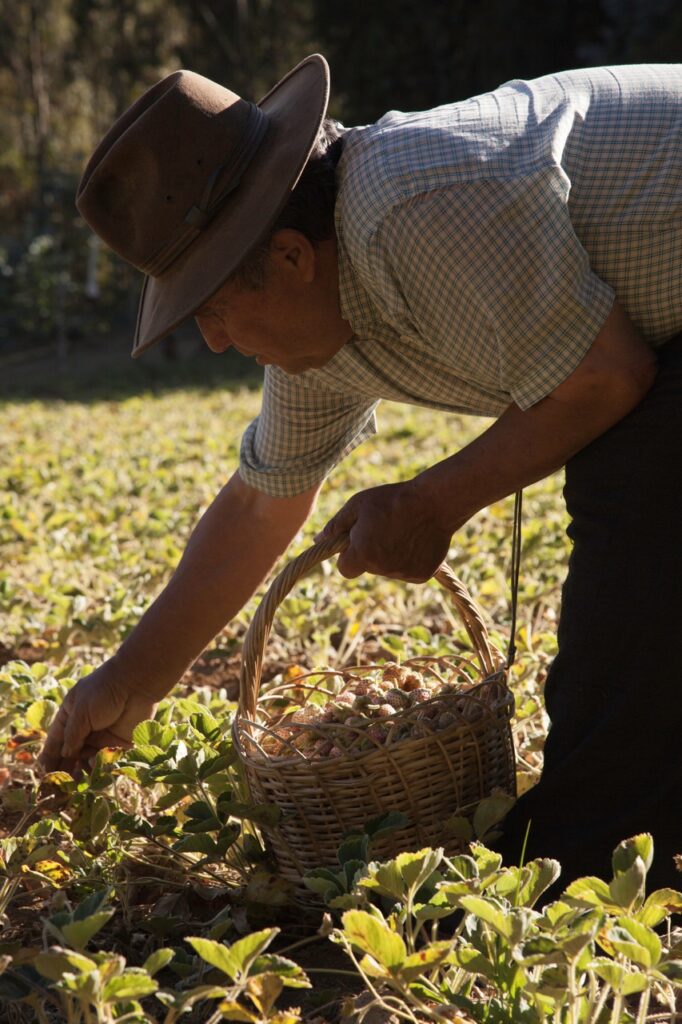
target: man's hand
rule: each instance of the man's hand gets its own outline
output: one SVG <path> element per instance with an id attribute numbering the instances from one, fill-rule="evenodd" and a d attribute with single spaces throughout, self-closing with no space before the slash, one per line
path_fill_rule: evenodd
<path id="1" fill-rule="evenodd" d="M 91 674 L 78 681 L 66 696 L 48 733 L 40 759 L 47 771 L 62 770 L 69 771 L 79 767 L 85 767 L 101 748 L 108 746 L 130 748 L 133 729 L 141 721 L 153 717 L 156 707 L 154 701 L 137 690 L 131 692 L 112 662 L 108 661 Z"/>
<path id="2" fill-rule="evenodd" d="M 446 555 L 452 534 L 480 509 L 551 473 L 629 412 L 642 399 L 652 384 L 657 370 L 654 355 L 617 301 L 598 336 L 576 370 L 545 398 L 524 412 L 512 404 L 487 431 L 459 452 L 429 468 L 407 483 L 372 488 L 355 495 L 328 524 L 321 535 L 326 538 L 348 532 L 351 541 L 337 562 L 340 573 L 349 578 L 366 571 L 421 583 L 430 577 Z"/>
<path id="3" fill-rule="evenodd" d="M 326 539 L 345 533 L 349 533 L 350 543 L 338 557 L 337 568 L 345 578 L 355 578 L 365 571 L 411 582 L 424 582 L 431 577 L 447 555 L 452 531 L 443 527 L 436 518 L 436 507 L 424 497 L 417 479 L 403 483 L 379 486 L 355 494 L 329 522 L 319 536 Z"/>
<path id="4" fill-rule="evenodd" d="M 41 758 L 47 770 L 69 770 L 80 764 L 86 767 L 98 750 L 106 746 L 129 746 L 134 726 L 153 715 L 157 702 L 164 698 L 210 640 L 245 604 L 301 527 L 314 504 L 319 485 L 291 498 L 273 498 L 246 485 L 237 471 L 221 491 L 195 528 L 176 572 L 113 657 L 93 673 L 77 683 L 67 695 L 48 734 Z"/>

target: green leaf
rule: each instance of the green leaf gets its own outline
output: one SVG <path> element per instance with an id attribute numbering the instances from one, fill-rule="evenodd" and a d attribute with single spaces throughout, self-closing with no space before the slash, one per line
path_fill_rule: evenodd
<path id="1" fill-rule="evenodd" d="M 349 942 L 370 956 L 389 973 L 396 973 L 406 958 L 407 952 L 403 939 L 388 927 L 385 922 L 362 910 L 348 910 L 343 914 L 342 921 L 345 936 Z"/>
<path id="2" fill-rule="evenodd" d="M 462 945 L 454 947 L 451 953 L 451 962 L 455 965 L 471 974 L 480 975 L 491 981 L 497 981 L 497 971 L 495 966 L 481 953 L 474 947 L 470 945 Z"/>
<path id="3" fill-rule="evenodd" d="M 453 944 L 449 941 L 438 941 L 429 943 L 416 952 L 406 957 L 400 968 L 400 977 L 407 983 L 413 982 L 423 974 L 444 963 L 450 955 Z"/>
<path id="4" fill-rule="evenodd" d="M 52 785 L 66 792 L 71 792 L 76 788 L 76 783 L 73 777 L 69 773 L 62 771 L 54 771 L 46 774 L 42 780 L 43 785 Z"/>
<path id="5" fill-rule="evenodd" d="M 395 859 L 396 866 L 408 888 L 415 892 L 428 880 L 441 863 L 443 856 L 443 848 L 432 849 L 428 847 L 415 852 L 402 852 Z"/>
<path id="6" fill-rule="evenodd" d="M 94 800 L 90 811 L 89 822 L 89 828 L 90 836 L 93 837 L 101 833 L 109 822 L 111 812 L 109 804 L 105 797 L 97 795 Z"/>
<path id="7" fill-rule="evenodd" d="M 256 958 L 252 965 L 251 971 L 252 975 L 263 973 L 275 974 L 281 978 L 287 987 L 298 988 L 308 988 L 312 987 L 308 978 L 301 967 L 293 961 L 285 957 L 273 954 L 265 954 Z"/>
<path id="8" fill-rule="evenodd" d="M 474 814 L 473 826 L 476 837 L 482 839 L 501 823 L 517 800 L 504 792 L 499 792 L 491 796 L 483 799 L 478 805 Z"/>
<path id="9" fill-rule="evenodd" d="M 469 843 L 474 837 L 474 829 L 473 825 L 469 819 L 461 815 L 453 814 L 446 819 L 443 825 L 443 835 L 458 839 L 463 843 Z"/>
<path id="10" fill-rule="evenodd" d="M 381 637 L 380 643 L 382 647 L 391 653 L 400 657 L 406 652 L 405 644 L 401 637 L 395 634 L 387 633 Z"/>
<path id="11" fill-rule="evenodd" d="M 102 994 L 103 998 L 106 1002 L 117 1002 L 125 1000 L 141 998 L 154 993 L 158 988 L 158 983 L 141 969 L 127 969 L 123 974 L 109 980 L 104 986 Z"/>
<path id="12" fill-rule="evenodd" d="M 62 949 L 54 946 L 51 951 L 37 954 L 33 960 L 33 964 L 40 974 L 54 982 L 59 982 L 65 973 L 88 973 L 97 970 L 97 963 L 89 958 L 71 950 Z"/>
<path id="13" fill-rule="evenodd" d="M 597 877 L 582 877 L 573 882 L 564 890 L 564 896 L 591 905 L 608 909 L 615 906 L 608 884 Z"/>
<path id="14" fill-rule="evenodd" d="M 522 957 L 521 962 L 525 965 L 533 966 L 539 964 L 563 963 L 564 959 L 560 945 L 556 940 L 547 936 L 539 935 L 525 942 L 522 947 Z"/>
<path id="15" fill-rule="evenodd" d="M 404 828 L 409 824 L 410 820 L 408 816 L 402 812 L 396 811 L 388 811 L 366 822 L 363 827 L 364 832 L 374 841 L 393 832 Z"/>
<path id="16" fill-rule="evenodd" d="M 343 840 L 337 851 L 337 859 L 342 866 L 347 861 L 360 861 L 366 863 L 368 858 L 369 840 L 369 836 L 365 833 L 352 835 Z"/>
<path id="17" fill-rule="evenodd" d="M 145 961 L 142 969 L 147 972 L 150 976 L 153 976 L 169 964 L 173 959 L 175 955 L 173 949 L 163 948 L 154 951 Z"/>
<path id="18" fill-rule="evenodd" d="M 413 910 L 414 916 L 418 921 L 437 920 L 444 918 L 451 915 L 455 912 L 446 892 L 440 890 L 432 896 L 427 903 L 422 903 L 414 905 Z"/>
<path id="19" fill-rule="evenodd" d="M 533 907 L 539 898 L 557 879 L 561 872 L 561 866 L 559 862 L 552 859 L 545 858 L 535 860 L 526 865 L 523 870 L 521 888 L 515 901 L 516 905 L 529 907 Z"/>
<path id="20" fill-rule="evenodd" d="M 672 889 L 661 889 L 653 892 L 646 900 L 643 906 L 637 913 L 637 918 L 641 923 L 654 928 L 673 913 L 682 913 L 682 893 Z"/>
<path id="21" fill-rule="evenodd" d="M 171 728 L 153 720 L 145 720 L 137 725 L 133 731 L 132 740 L 136 748 L 147 746 L 160 748 L 162 752 L 172 744 L 176 737 L 175 730 Z"/>
<path id="22" fill-rule="evenodd" d="M 467 895 L 460 898 L 460 905 L 479 919 L 490 925 L 496 933 L 506 940 L 510 940 L 512 933 L 512 927 L 511 918 L 507 915 L 499 902 L 489 897 L 481 897 L 473 895 Z"/>
<path id="23" fill-rule="evenodd" d="M 198 776 L 201 780 L 205 780 L 217 775 L 235 763 L 236 758 L 236 754 L 229 754 L 227 755 L 219 755 L 209 758 L 199 767 Z"/>
<path id="24" fill-rule="evenodd" d="M 38 730 L 47 731 L 56 715 L 58 710 L 58 706 L 56 702 L 48 699 L 33 702 L 27 710 L 25 716 L 27 724 L 32 728 Z"/>
<path id="25" fill-rule="evenodd" d="M 190 833 L 200 833 L 219 830 L 223 824 L 215 815 L 211 806 L 207 803 L 203 801 L 197 801 L 182 810 L 189 820 L 183 823 L 183 831 Z"/>
<path id="26" fill-rule="evenodd" d="M 197 820 L 207 820 L 215 817 L 213 810 L 210 804 L 205 801 L 196 801 L 183 808 L 183 813 L 189 818 Z"/>
<path id="27" fill-rule="evenodd" d="M 644 861 L 637 855 L 628 868 L 615 876 L 609 885 L 609 891 L 612 899 L 615 904 L 625 910 L 630 910 L 643 897 L 647 870 Z"/>
<path id="28" fill-rule="evenodd" d="M 224 973 L 233 981 L 247 973 L 250 965 L 268 946 L 279 931 L 279 928 L 269 928 L 248 935 L 228 947 L 222 943 L 198 937 L 189 937 L 185 940 L 190 943 L 201 958 Z"/>
<path id="29" fill-rule="evenodd" d="M 287 906 L 291 901 L 291 885 L 281 874 L 267 870 L 264 866 L 256 869 L 252 874 L 246 886 L 245 895 L 248 902 L 259 903 L 273 908 Z"/>
<path id="30" fill-rule="evenodd" d="M 208 740 L 219 738 L 222 733 L 223 728 L 219 722 L 207 711 L 201 712 L 190 715 L 190 723 L 195 730 Z"/>
<path id="31" fill-rule="evenodd" d="M 608 940 L 613 949 L 635 963 L 646 968 L 655 967 L 660 960 L 662 948 L 660 939 L 652 929 L 630 918 L 620 917 L 614 923 L 607 933 Z"/>
<path id="32" fill-rule="evenodd" d="M 151 824 L 139 815 L 129 814 L 117 811 L 112 814 L 110 819 L 111 825 L 121 832 L 129 832 L 135 835 L 149 837 L 153 836 L 153 828 Z"/>
<path id="33" fill-rule="evenodd" d="M 626 996 L 640 992 L 647 988 L 648 982 L 645 974 L 629 972 L 624 966 L 606 958 L 596 958 L 587 964 L 591 970 L 610 985 L 616 994 Z"/>
<path id="34" fill-rule="evenodd" d="M 218 834 L 217 839 L 217 843 L 218 851 L 221 857 L 225 855 L 226 851 L 237 841 L 242 833 L 241 826 L 236 823 L 232 823 L 223 827 Z"/>
<path id="35" fill-rule="evenodd" d="M 271 973 L 263 973 L 249 978 L 246 983 L 246 993 L 265 1019 L 268 1018 L 275 1002 L 283 990 L 283 981 L 278 975 Z"/>
<path id="36" fill-rule="evenodd" d="M 243 803 L 235 801 L 220 801 L 220 812 L 225 815 L 252 821 L 261 826 L 275 827 L 281 819 L 281 809 L 273 804 L 264 804 L 260 805 Z"/>
<path id="37" fill-rule="evenodd" d="M 340 877 L 328 869 L 322 868 L 307 871 L 303 878 L 304 885 L 311 891 L 319 895 L 325 903 L 335 896 L 344 893 L 344 887 Z"/>
<path id="38" fill-rule="evenodd" d="M 502 858 L 501 854 L 489 849 L 480 843 L 476 842 L 471 844 L 470 851 L 471 857 L 475 864 L 477 873 L 482 881 L 491 877 L 497 873 L 500 869 L 502 864 Z"/>
<path id="39" fill-rule="evenodd" d="M 664 976 L 666 980 L 678 986 L 682 985 L 682 960 L 669 960 L 659 963 L 657 970 Z"/>
<path id="40" fill-rule="evenodd" d="M 638 857 L 643 861 L 645 874 L 649 869 L 653 860 L 654 850 L 653 837 L 648 833 L 642 833 L 621 842 L 615 850 L 612 859 L 612 863 L 614 875 L 628 872 Z"/>
<path id="41" fill-rule="evenodd" d="M 246 1024 L 258 1024 L 261 1020 L 260 1016 L 251 1012 L 233 1000 L 224 1000 L 218 1007 L 225 1019 L 243 1022 Z"/>
<path id="42" fill-rule="evenodd" d="M 61 930 L 66 941 L 77 950 L 82 950 L 95 934 L 99 932 L 115 913 L 114 908 L 93 914 L 82 920 L 75 920 L 62 926 Z"/>
<path id="43" fill-rule="evenodd" d="M 198 852 L 210 857 L 214 857 L 219 856 L 219 850 L 215 840 L 209 834 L 190 834 L 185 836 L 173 843 L 172 849 L 179 852 Z"/>
<path id="44" fill-rule="evenodd" d="M 107 888 L 92 893 L 82 901 L 73 912 L 73 920 L 78 921 L 84 920 L 99 911 L 111 896 L 112 890 Z"/>
<path id="45" fill-rule="evenodd" d="M 368 867 L 368 875 L 359 881 L 359 887 L 376 890 L 380 894 L 389 897 L 395 901 L 403 901 L 407 894 L 407 887 L 395 860 L 381 863 L 371 863 Z"/>
<path id="46" fill-rule="evenodd" d="M 199 985 L 186 992 L 179 993 L 161 990 L 155 993 L 156 998 L 164 1005 L 181 1013 L 186 1012 L 196 1003 L 203 1000 L 225 998 L 230 991 L 223 987 L 212 985 Z M 188 973 L 191 973 L 191 968 L 188 968 Z"/>
<path id="47" fill-rule="evenodd" d="M 420 640 L 424 643 L 429 644 L 432 638 L 430 631 L 426 627 L 417 625 L 412 627 L 407 631 L 409 636 L 414 639 Z"/>

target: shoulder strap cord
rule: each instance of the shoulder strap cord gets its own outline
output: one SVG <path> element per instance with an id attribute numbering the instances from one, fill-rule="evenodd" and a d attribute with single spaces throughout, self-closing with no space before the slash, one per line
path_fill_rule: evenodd
<path id="1" fill-rule="evenodd" d="M 522 491 L 518 490 L 515 495 L 513 522 L 511 567 L 511 618 L 510 635 L 506 665 L 508 669 L 513 665 L 516 654 L 516 633 L 518 602 L 518 592 L 521 557 Z"/>

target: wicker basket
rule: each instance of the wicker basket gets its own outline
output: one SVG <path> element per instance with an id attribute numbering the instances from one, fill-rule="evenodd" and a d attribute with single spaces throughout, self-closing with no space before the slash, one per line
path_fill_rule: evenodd
<path id="1" fill-rule="evenodd" d="M 461 848 L 459 842 L 444 836 L 443 822 L 453 813 L 471 818 L 480 800 L 497 787 L 515 796 L 514 752 L 510 724 L 514 700 L 506 684 L 506 670 L 501 653 L 490 644 L 482 617 L 463 585 L 444 564 L 434 576 L 450 595 L 473 646 L 477 662 L 460 655 L 412 659 L 408 663 L 427 673 L 460 681 L 463 689 L 434 697 L 425 704 L 437 704 L 451 715 L 453 724 L 437 729 L 424 718 L 425 703 L 393 715 L 396 725 L 410 723 L 410 738 L 368 743 L 368 728 L 343 726 L 348 738 L 343 755 L 322 759 L 307 758 L 292 745 L 285 755 L 272 756 L 263 748 L 266 737 L 281 736 L 283 717 L 266 713 L 267 701 L 258 699 L 264 650 L 277 607 L 299 580 L 322 561 L 341 550 L 345 538 L 315 544 L 285 567 L 264 596 L 246 635 L 242 661 L 239 706 L 233 729 L 236 748 L 242 762 L 252 800 L 276 805 L 283 811 L 278 827 L 263 827 L 264 838 L 283 876 L 295 885 L 300 903 L 315 903 L 313 896 L 301 887 L 301 877 L 309 868 L 337 866 L 336 854 L 344 834 L 386 811 L 399 810 L 408 815 L 410 825 L 380 840 L 372 853 L 381 858 L 402 850 L 443 844 L 451 854 Z M 373 666 L 317 673 L 317 677 L 357 677 Z M 296 691 L 305 694 L 305 683 L 296 679 Z"/>

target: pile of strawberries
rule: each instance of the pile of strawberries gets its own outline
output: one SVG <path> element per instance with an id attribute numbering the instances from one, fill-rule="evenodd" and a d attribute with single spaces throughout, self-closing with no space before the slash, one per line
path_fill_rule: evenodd
<path id="1" fill-rule="evenodd" d="M 437 673 L 389 663 L 364 676 L 346 674 L 344 687 L 337 694 L 330 694 L 323 706 L 310 702 L 278 719 L 259 740 L 263 753 L 271 757 L 303 757 L 309 760 L 321 760 L 349 754 L 366 753 L 378 747 L 431 732 L 444 730 L 458 722 L 458 717 L 437 698 L 467 689 L 460 681 L 455 685 L 446 681 Z"/>

